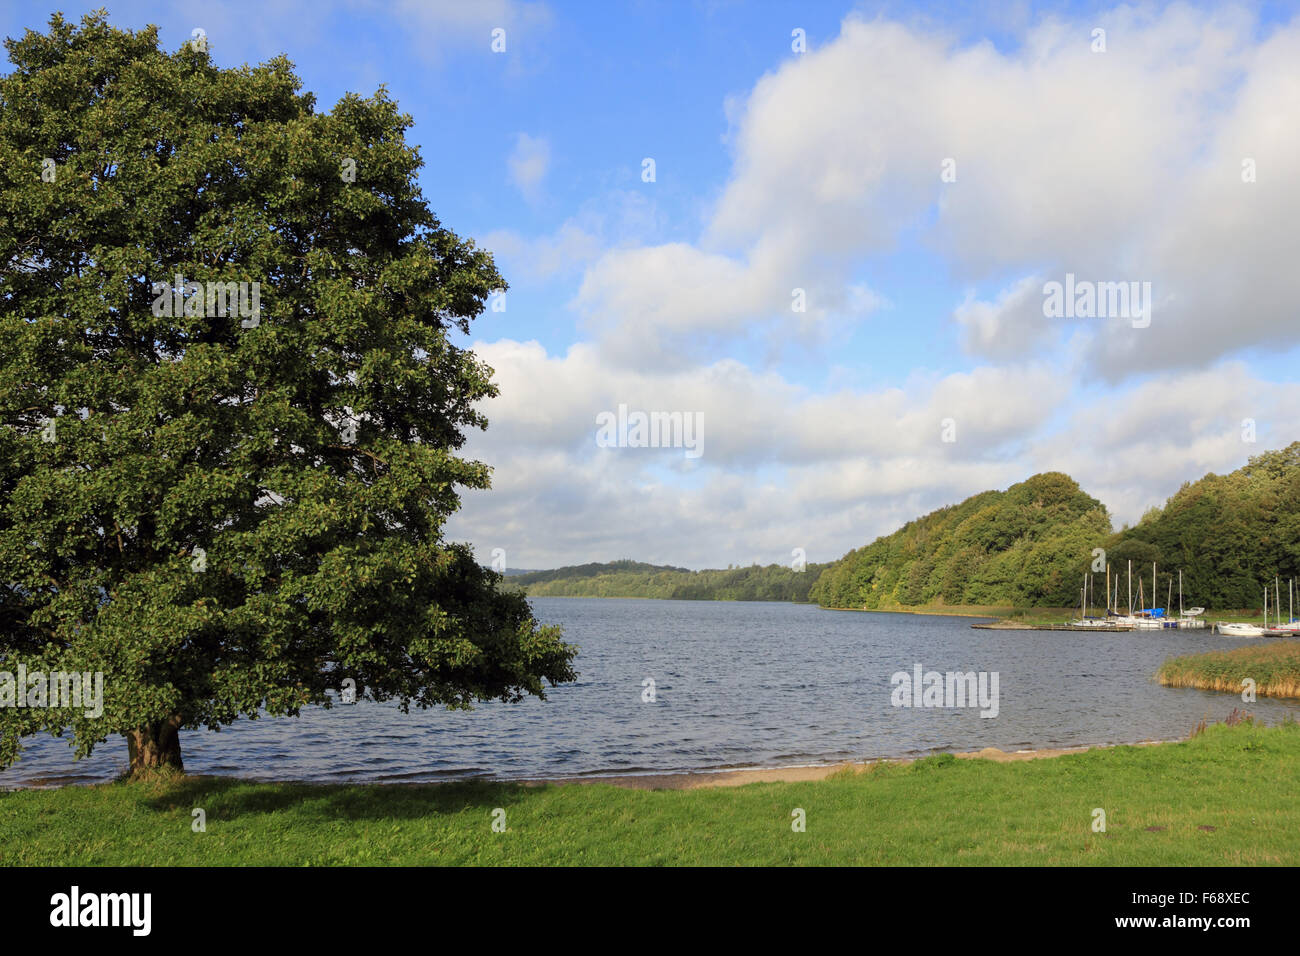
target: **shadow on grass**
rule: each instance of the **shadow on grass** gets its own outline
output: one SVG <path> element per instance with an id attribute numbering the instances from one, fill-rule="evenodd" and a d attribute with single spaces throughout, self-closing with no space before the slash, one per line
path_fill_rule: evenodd
<path id="1" fill-rule="evenodd" d="M 302 811 L 314 817 L 347 820 L 415 819 L 435 815 L 449 815 L 471 810 L 488 810 L 517 804 L 540 792 L 538 788 L 510 783 L 486 781 L 463 781 L 434 784 L 273 784 L 225 778 L 194 776 L 157 784 L 158 792 L 141 801 L 142 805 L 158 813 L 204 807 L 210 819 L 234 820 L 240 817 Z"/>

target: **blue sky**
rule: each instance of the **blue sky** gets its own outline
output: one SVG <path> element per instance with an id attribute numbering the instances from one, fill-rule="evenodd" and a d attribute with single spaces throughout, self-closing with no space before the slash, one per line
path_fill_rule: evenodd
<path id="1" fill-rule="evenodd" d="M 1300 153 L 1295 115 L 1300 30 L 1294 4 L 753 3 L 323 2 L 23 5 L 0 10 L 5 36 L 105 5 L 116 26 L 158 25 L 164 47 L 176 48 L 201 26 L 217 63 L 230 66 L 287 53 L 323 110 L 348 91 L 369 93 L 382 83 L 413 118 L 426 197 L 446 226 L 491 248 L 511 286 L 505 311 L 484 314 L 471 339 L 497 371 L 504 395 L 487 408 L 493 427 L 469 448 L 496 468 L 496 490 L 469 496 L 448 532 L 523 568 L 626 557 L 699 567 L 788 560 L 792 547 L 826 561 L 923 511 L 1048 470 L 1066 470 L 1128 522 L 1204 471 L 1238 468 L 1250 454 L 1300 438 L 1295 369 L 1300 368 L 1293 227 L 1300 204 Z M 1052 323 L 1041 315 L 1042 283 L 1070 272 L 1099 281 L 1152 280 L 1156 305 L 1150 330 L 1099 320 Z M 596 448 L 594 416 L 620 403 L 702 415 L 706 445 L 698 462 L 669 449 Z M 1149 442 L 1148 460 L 1117 460 L 1116 445 Z M 1237 171 L 1244 156 L 1259 160 L 1259 181 L 1243 186 Z M 806 290 L 807 312 L 791 312 L 792 287 Z M 940 162 L 955 157 L 957 181 L 940 180 Z M 938 440 L 944 419 L 956 421 L 956 442 Z M 806 31 L 807 52 L 791 50 L 794 29 Z M 1257 422 L 1257 442 L 1242 441 L 1244 419 Z M 656 161 L 656 181 L 641 181 L 645 157 Z M 505 29 L 505 53 L 490 49 L 496 27 Z M 1106 29 L 1106 50 L 1090 49 L 1096 27 Z"/>

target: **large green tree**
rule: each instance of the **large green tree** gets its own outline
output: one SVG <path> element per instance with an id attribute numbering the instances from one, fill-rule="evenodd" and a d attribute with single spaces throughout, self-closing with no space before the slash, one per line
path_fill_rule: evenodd
<path id="1" fill-rule="evenodd" d="M 458 456 L 466 429 L 487 426 L 475 403 L 496 393 L 490 369 L 454 341 L 502 282 L 488 253 L 440 226 L 415 183 L 421 160 L 404 135 L 411 122 L 384 93 L 347 97 L 320 113 L 283 57 L 254 68 L 219 69 L 198 40 L 171 54 L 159 49 L 156 28 L 122 32 L 98 14 L 5 42 L 14 69 L 0 83 L 0 671 L 103 672 L 103 714 L 88 717 L 84 708 L 0 707 L 0 767 L 18 758 L 23 735 L 71 730 L 80 756 L 115 733 L 127 735 L 132 770 L 181 765 L 178 729 L 221 726 L 244 716 L 295 714 L 354 681 L 359 696 L 423 707 L 543 695 L 544 684 L 573 680 L 573 648 L 533 619 L 526 603 L 441 532 L 462 488 L 488 488 L 488 468 Z"/>

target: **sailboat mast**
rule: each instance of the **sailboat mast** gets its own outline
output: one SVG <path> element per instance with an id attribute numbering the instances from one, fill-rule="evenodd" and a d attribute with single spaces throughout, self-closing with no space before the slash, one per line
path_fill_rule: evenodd
<path id="1" fill-rule="evenodd" d="M 1133 613 L 1132 588 L 1132 560 L 1129 558 L 1128 565 L 1128 611 L 1130 618 Z"/>

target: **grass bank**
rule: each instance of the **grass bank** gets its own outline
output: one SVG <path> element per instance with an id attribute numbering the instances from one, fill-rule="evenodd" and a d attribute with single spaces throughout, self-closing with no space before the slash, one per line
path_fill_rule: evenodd
<path id="1" fill-rule="evenodd" d="M 1156 674 L 1160 684 L 1177 687 L 1191 687 L 1241 694 L 1245 678 L 1255 680 L 1257 696 L 1300 697 L 1300 641 L 1262 639 L 1260 643 L 1253 643 L 1226 651 L 1215 651 L 1172 658 L 1164 662 Z"/>
<path id="2" fill-rule="evenodd" d="M 0 793 L 0 862 L 10 865 L 521 865 L 698 864 L 1105 865 L 1297 865 L 1300 859 L 1300 726 L 1216 725 L 1186 742 L 1146 747 L 1119 747 L 1015 764 L 937 756 L 909 764 L 886 764 L 813 782 L 756 784 L 732 788 L 640 792 L 601 784 L 528 786 L 499 783 L 394 786 L 265 784 L 209 777 Z M 807 832 L 792 832 L 794 810 L 804 810 Z M 206 814 L 206 832 L 192 832 L 195 808 Z M 1092 832 L 1096 809 L 1105 810 L 1106 832 Z M 493 814 L 503 809 L 506 832 L 493 832 Z"/>

